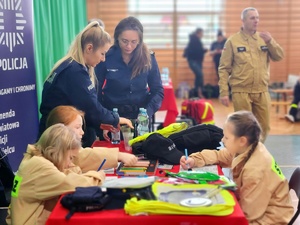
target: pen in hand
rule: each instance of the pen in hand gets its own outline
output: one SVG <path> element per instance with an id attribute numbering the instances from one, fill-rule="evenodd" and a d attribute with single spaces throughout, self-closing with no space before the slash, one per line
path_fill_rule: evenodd
<path id="1" fill-rule="evenodd" d="M 188 158 L 188 153 L 187 149 L 185 149 L 185 153 L 186 161 Z M 188 171 L 191 171 L 192 170 L 189 165 L 190 164 L 186 164 L 188 168 Z"/>
<path id="2" fill-rule="evenodd" d="M 104 159 L 100 165 L 97 171 L 100 171 L 106 161 L 106 159 Z"/>

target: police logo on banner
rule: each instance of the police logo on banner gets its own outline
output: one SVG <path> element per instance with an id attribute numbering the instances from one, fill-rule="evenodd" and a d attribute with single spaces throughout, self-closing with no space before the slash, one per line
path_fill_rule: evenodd
<path id="1" fill-rule="evenodd" d="M 11 165 L 14 171 L 16 171 L 22 158 L 28 144 L 36 141 L 38 129 L 38 115 L 37 104 L 36 83 L 34 59 L 33 36 L 33 23 L 32 0 L 0 0 L 0 103 L 0 149 L 4 154 L 8 156 Z"/>

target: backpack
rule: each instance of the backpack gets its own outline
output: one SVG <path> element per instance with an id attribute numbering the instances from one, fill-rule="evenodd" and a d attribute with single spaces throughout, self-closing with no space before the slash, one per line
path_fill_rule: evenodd
<path id="1" fill-rule="evenodd" d="M 75 192 L 64 195 L 60 201 L 62 205 L 62 206 L 70 210 L 68 214 L 66 216 L 66 220 L 69 220 L 74 213 L 77 212 L 86 212 L 95 211 L 103 209 L 106 204 L 110 201 L 110 196 L 102 192 L 101 188 L 98 186 L 93 186 L 89 187 L 77 187 L 75 188 Z"/>
<path id="2" fill-rule="evenodd" d="M 200 124 L 202 125 L 197 125 L 189 128 L 187 129 L 171 135 L 169 137 L 174 143 L 176 145 L 177 149 L 183 152 L 187 149 L 189 154 L 196 152 L 198 152 L 204 149 L 218 149 L 216 148 L 220 146 L 221 139 L 223 138 L 223 130 L 220 128 L 214 125 L 208 124 Z"/>
<path id="3" fill-rule="evenodd" d="M 208 99 L 213 98 L 218 98 L 219 96 L 219 86 L 217 85 L 206 84 L 203 88 L 203 91 L 202 89 L 204 97 Z"/>
<path id="4" fill-rule="evenodd" d="M 181 115 L 184 115 L 195 120 L 197 124 L 203 124 L 201 123 L 208 124 L 214 124 L 214 118 L 213 120 L 214 113 L 214 109 L 210 100 L 204 99 L 193 98 L 191 99 L 187 99 L 182 102 L 181 109 Z"/>

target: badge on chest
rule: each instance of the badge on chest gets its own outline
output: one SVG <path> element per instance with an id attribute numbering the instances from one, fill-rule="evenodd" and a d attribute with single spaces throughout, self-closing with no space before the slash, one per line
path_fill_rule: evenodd
<path id="1" fill-rule="evenodd" d="M 246 47 L 237 47 L 237 51 L 240 52 L 246 52 Z"/>

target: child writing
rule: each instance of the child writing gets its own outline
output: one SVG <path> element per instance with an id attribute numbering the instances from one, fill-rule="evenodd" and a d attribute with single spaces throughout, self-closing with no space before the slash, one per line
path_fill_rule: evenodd
<path id="1" fill-rule="evenodd" d="M 261 129 L 257 120 L 251 112 L 245 111 L 238 111 L 229 115 L 225 123 L 223 131 L 224 135 L 222 141 L 225 147 L 219 151 L 215 150 L 204 150 L 200 152 L 191 154 L 187 159 L 183 156 L 180 161 L 181 166 L 185 169 L 189 167 L 200 167 L 212 164 L 218 164 L 222 167 L 231 167 L 233 178 L 237 186 L 237 199 L 250 225 L 267 224 L 288 224 L 293 215 L 293 208 L 290 200 L 288 183 L 279 167 L 272 156 L 260 141 Z"/>
<path id="2" fill-rule="evenodd" d="M 46 223 L 46 221 L 58 200 L 61 194 L 68 192 L 75 191 L 75 187 L 82 186 L 91 186 L 100 185 L 105 178 L 104 171 L 90 171 L 86 173 L 75 173 L 71 171 L 64 173 L 64 170 L 74 165 L 72 159 L 77 156 L 81 146 L 81 141 L 71 129 L 62 124 L 57 124 L 50 127 L 44 131 L 37 143 L 28 146 L 27 150 L 15 176 L 14 182 L 11 194 L 11 204 L 8 210 L 8 215 L 6 221 L 8 225 L 29 225 L 33 224 L 42 225 Z"/>
<path id="3" fill-rule="evenodd" d="M 118 148 L 98 148 L 82 148 L 79 152 L 77 163 L 83 172 L 91 170 L 97 170 L 100 164 L 104 158 L 107 159 L 102 169 L 117 167 L 118 160 L 129 166 L 133 165 L 137 162 L 137 158 L 133 154 L 127 153 L 119 152 Z M 46 127 L 59 123 L 62 123 L 73 130 L 77 134 L 78 138 L 82 139 L 84 132 L 82 128 L 84 123 L 84 111 L 79 110 L 72 106 L 61 105 L 56 107 L 50 111 L 46 123 Z"/>

